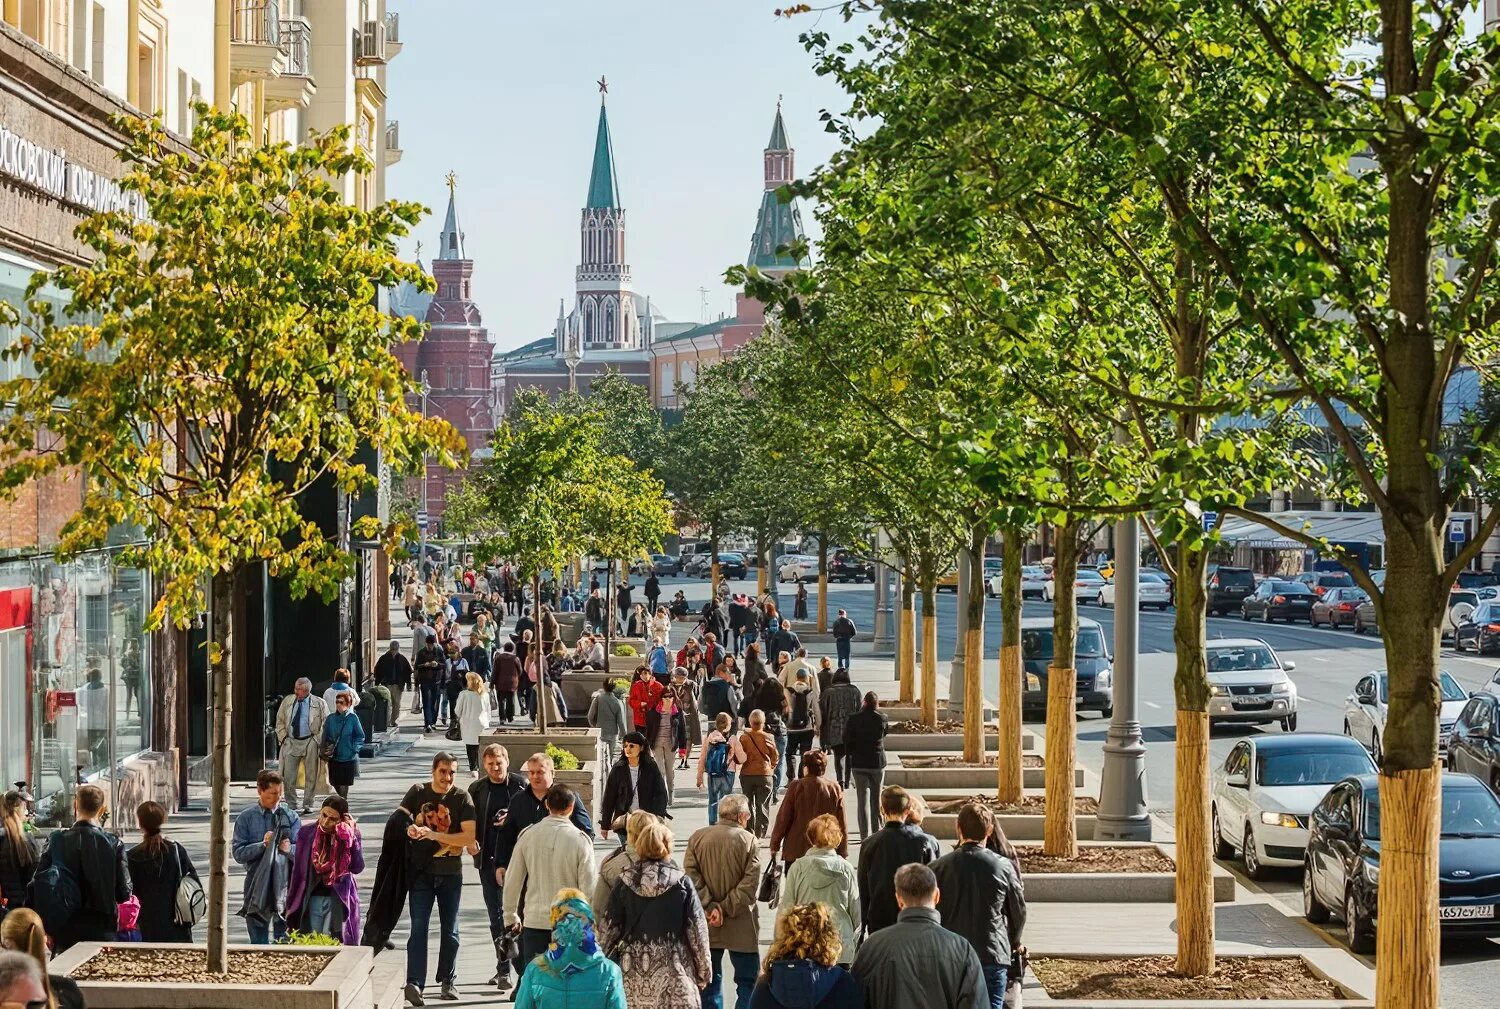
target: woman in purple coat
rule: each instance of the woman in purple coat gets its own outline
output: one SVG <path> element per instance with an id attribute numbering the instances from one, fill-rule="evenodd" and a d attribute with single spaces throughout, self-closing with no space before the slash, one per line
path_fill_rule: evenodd
<path id="1" fill-rule="evenodd" d="M 346 801 L 337 794 L 325 798 L 316 822 L 301 826 L 296 841 L 296 851 L 288 892 L 286 919 L 289 926 L 305 932 L 324 934 L 340 940 L 344 946 L 359 945 L 360 916 L 357 877 L 364 867 L 361 838 L 355 822 L 349 815 Z"/>

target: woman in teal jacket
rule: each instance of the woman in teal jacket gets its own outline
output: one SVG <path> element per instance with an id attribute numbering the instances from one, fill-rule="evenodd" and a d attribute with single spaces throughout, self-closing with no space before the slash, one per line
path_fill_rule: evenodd
<path id="1" fill-rule="evenodd" d="M 599 950 L 594 932 L 594 913 L 581 891 L 566 889 L 559 892 L 551 909 L 552 939 L 547 950 L 527 964 L 515 993 L 515 1009 L 627 1009 L 620 969 Z"/>
<path id="2" fill-rule="evenodd" d="M 359 773 L 359 756 L 366 739 L 361 723 L 352 710 L 355 695 L 353 689 L 336 692 L 335 699 L 336 710 L 324 720 L 322 741 L 324 746 L 332 745 L 333 753 L 328 762 L 328 782 L 340 796 L 347 800 L 349 788 Z"/>

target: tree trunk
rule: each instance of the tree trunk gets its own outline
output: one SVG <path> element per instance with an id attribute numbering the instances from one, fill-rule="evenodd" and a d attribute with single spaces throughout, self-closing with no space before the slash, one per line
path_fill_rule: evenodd
<path id="1" fill-rule="evenodd" d="M 968 762 L 981 763 L 985 756 L 985 718 L 983 690 L 983 626 L 986 596 L 983 578 L 983 557 L 987 530 L 977 526 L 972 533 L 966 560 L 969 566 L 969 596 L 965 603 L 968 613 L 965 634 L 965 645 L 963 697 L 963 759 Z M 950 685 L 950 699 L 954 692 Z"/>
<path id="2" fill-rule="evenodd" d="M 1001 642 L 999 662 L 998 733 L 997 763 L 998 769 L 998 799 L 1003 802 L 1019 802 L 1023 793 L 1022 707 L 1023 673 L 1020 641 L 1021 603 L 1022 531 L 1008 527 L 1004 532 L 1001 585 Z"/>
<path id="3" fill-rule="evenodd" d="M 923 611 L 922 636 L 922 668 L 920 698 L 922 723 L 931 728 L 935 728 L 937 720 L 937 639 L 935 579 L 928 578 L 922 589 Z"/>
<path id="4" fill-rule="evenodd" d="M 818 577 L 818 594 L 816 614 L 816 632 L 820 634 L 826 633 L 828 628 L 828 547 L 826 533 L 820 533 L 818 551 L 819 570 Z"/>
<path id="5" fill-rule="evenodd" d="M 1048 670 L 1048 691 L 1046 731 L 1044 854 L 1072 859 L 1078 852 L 1075 812 L 1076 714 L 1076 673 L 1074 665 L 1077 628 L 1077 607 L 1074 592 L 1078 555 L 1078 524 L 1070 519 L 1057 527 L 1054 569 L 1054 597 L 1053 658 Z"/>
<path id="6" fill-rule="evenodd" d="M 763 595 L 767 590 L 769 579 L 776 576 L 769 570 L 771 562 L 769 558 L 770 551 L 765 536 L 757 534 L 756 541 L 756 555 L 758 559 L 757 569 L 757 596 Z"/>
<path id="7" fill-rule="evenodd" d="M 227 974 L 228 844 L 231 730 L 233 711 L 232 690 L 233 600 L 240 578 L 237 570 L 214 574 L 211 585 L 211 618 L 212 622 L 210 655 L 213 701 L 211 820 L 210 856 L 207 919 L 207 956 L 209 973 Z"/>
<path id="8" fill-rule="evenodd" d="M 902 704 L 912 704 L 915 699 L 916 675 L 916 656 L 917 648 L 915 638 L 916 629 L 915 588 L 910 578 L 903 576 L 901 580 L 901 603 L 900 616 L 901 624 L 900 647 L 897 658 L 898 664 L 899 698 Z"/>
<path id="9" fill-rule="evenodd" d="M 538 732 L 545 734 L 548 728 L 546 712 L 546 698 L 550 696 L 551 684 L 546 668 L 547 650 L 551 643 L 545 640 L 543 632 L 543 622 L 540 601 L 540 571 L 533 574 L 533 614 L 536 627 L 536 647 L 534 656 L 536 665 L 536 715 Z M 609 664 L 609 653 L 606 647 L 605 665 L 607 671 Z"/>
<path id="10" fill-rule="evenodd" d="M 719 548 L 719 533 L 717 529 L 712 529 L 710 535 L 710 600 L 717 600 L 717 591 L 720 579 Z M 762 562 L 759 566 L 760 570 L 758 578 L 760 592 L 764 591 L 764 580 L 765 566 Z"/>
<path id="11" fill-rule="evenodd" d="M 1207 551 L 1185 540 L 1178 544 L 1174 634 L 1176 661 L 1174 688 L 1176 707 L 1176 749 L 1175 798 L 1177 837 L 1176 902 L 1178 922 L 1177 972 L 1191 978 L 1209 975 L 1215 967 L 1215 935 L 1210 804 L 1208 703 L 1210 695 L 1205 656 L 1205 629 Z"/>

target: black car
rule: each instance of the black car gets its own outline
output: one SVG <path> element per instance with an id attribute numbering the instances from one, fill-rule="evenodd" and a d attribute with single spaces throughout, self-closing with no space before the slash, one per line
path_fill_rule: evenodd
<path id="1" fill-rule="evenodd" d="M 1495 572 L 1488 572 L 1468 570 L 1459 573 L 1457 580 L 1458 586 L 1466 589 L 1495 586 L 1500 585 L 1500 575 Z"/>
<path id="2" fill-rule="evenodd" d="M 1312 923 L 1324 923 L 1333 915 L 1345 920 L 1350 949 L 1363 955 L 1374 951 L 1381 850 L 1381 818 L 1377 774 L 1361 774 L 1341 780 L 1314 809 L 1311 817 L 1302 888 L 1305 917 Z M 1449 772 L 1441 780 L 1441 816 L 1438 876 L 1440 928 L 1445 935 L 1500 936 L 1500 802 L 1476 777 Z"/>
<path id="3" fill-rule="evenodd" d="M 1311 622 L 1311 607 L 1317 597 L 1311 589 L 1301 582 L 1273 579 L 1266 579 L 1241 604 L 1241 619 L 1248 620 L 1258 617 L 1268 624 L 1277 619 L 1292 622 L 1300 620 Z"/>
<path id="4" fill-rule="evenodd" d="M 1207 584 L 1207 609 L 1211 614 L 1220 615 L 1239 609 L 1243 602 L 1255 589 L 1254 577 L 1249 569 L 1220 566 L 1210 573 Z"/>
<path id="5" fill-rule="evenodd" d="M 1453 724 L 1446 743 L 1446 765 L 1450 770 L 1474 775 L 1500 794 L 1500 697 L 1488 692 L 1494 685 L 1484 691 L 1473 694 Z"/>
<path id="6" fill-rule="evenodd" d="M 1479 654 L 1500 650 L 1500 602 L 1480 601 L 1467 615 L 1457 620 L 1453 635 L 1453 646 L 1456 651 L 1464 651 L 1472 646 Z"/>
<path id="7" fill-rule="evenodd" d="M 874 581 L 874 566 L 872 562 L 844 549 L 836 549 L 828 561 L 828 576 L 831 581 L 848 582 Z"/>
<path id="8" fill-rule="evenodd" d="M 726 579 L 745 579 L 747 575 L 747 563 L 743 554 L 736 552 L 718 553 L 718 559 L 720 571 L 720 577 Z M 706 570 L 705 577 L 712 573 Z"/>
<path id="9" fill-rule="evenodd" d="M 1102 628 L 1093 619 L 1081 618 L 1078 622 L 1075 650 L 1076 711 L 1097 711 L 1109 718 L 1113 713 L 1112 662 Z M 1051 617 L 1023 618 L 1021 633 L 1023 668 L 1023 717 L 1028 721 L 1045 721 L 1049 670 L 1053 657 L 1053 622 Z"/>

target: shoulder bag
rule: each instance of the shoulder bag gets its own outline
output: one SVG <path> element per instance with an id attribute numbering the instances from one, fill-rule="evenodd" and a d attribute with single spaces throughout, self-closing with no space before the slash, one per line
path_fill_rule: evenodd
<path id="1" fill-rule="evenodd" d="M 180 875 L 174 902 L 174 921 L 177 925 L 191 927 L 196 926 L 206 914 L 207 897 L 200 880 L 192 874 L 184 859 L 185 852 L 180 844 L 173 842 L 175 849 Z"/>
<path id="2" fill-rule="evenodd" d="M 761 878 L 757 895 L 757 899 L 774 909 L 778 904 L 781 892 L 782 873 L 781 862 L 776 858 L 771 858 Z"/>

